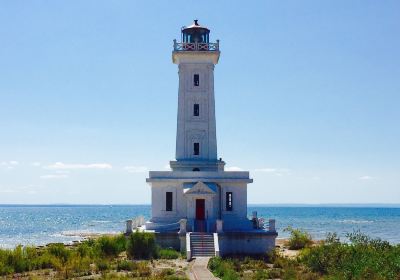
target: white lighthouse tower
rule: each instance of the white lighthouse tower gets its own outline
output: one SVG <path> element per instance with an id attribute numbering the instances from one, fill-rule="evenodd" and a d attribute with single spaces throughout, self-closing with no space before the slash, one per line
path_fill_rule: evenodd
<path id="1" fill-rule="evenodd" d="M 210 31 L 206 28 L 199 25 L 196 19 L 193 25 L 182 29 L 182 43 L 178 43 L 174 40 L 174 49 L 172 57 L 174 63 L 178 65 L 179 69 L 178 117 L 177 126 L 176 153 L 176 161 L 170 163 L 173 170 L 196 171 L 213 171 L 222 170 L 224 164 L 217 160 L 216 124 L 215 115 L 214 82 L 214 67 L 218 62 L 220 53 L 219 48 L 219 42 L 213 43 L 209 43 L 209 35 Z"/>
<path id="2" fill-rule="evenodd" d="M 167 240 L 169 235 L 173 246 L 174 233 L 179 232 L 181 240 L 179 244 L 182 250 L 182 238 L 198 238 L 196 233 L 201 232 L 203 236 L 214 233 L 219 243 L 221 252 L 227 253 L 242 252 L 254 253 L 258 250 L 266 250 L 274 245 L 276 234 L 274 226 L 268 230 L 260 227 L 257 219 L 251 221 L 247 217 L 247 184 L 252 182 L 248 171 L 224 171 L 225 162 L 218 158 L 217 148 L 214 87 L 214 67 L 218 62 L 220 54 L 219 41 L 210 42 L 210 29 L 201 26 L 196 19 L 193 24 L 181 30 L 181 42 L 174 41 L 174 48 L 172 54 L 172 61 L 179 67 L 178 110 L 176 144 L 176 160 L 170 162 L 171 171 L 150 171 L 147 181 L 151 185 L 152 199 L 152 218 L 145 224 L 145 229 L 156 232 L 159 236 L 158 240 Z M 242 241 L 248 246 L 246 250 L 242 245 Z"/>

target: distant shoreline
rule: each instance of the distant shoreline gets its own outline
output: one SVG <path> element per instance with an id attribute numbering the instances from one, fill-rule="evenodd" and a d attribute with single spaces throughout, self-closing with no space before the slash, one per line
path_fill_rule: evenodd
<path id="1" fill-rule="evenodd" d="M 253 204 L 248 204 L 247 207 L 295 207 L 316 208 L 314 207 L 323 208 L 400 208 L 400 204 L 368 203 L 359 204 L 359 203 L 350 204 L 344 203 L 343 204 L 339 203 L 305 204 L 297 203 L 289 204 L 284 203 L 280 204 L 261 204 L 255 203 Z M 50 203 L 48 204 L 0 204 L 0 207 L 101 207 L 138 206 L 151 206 L 151 204 L 77 204 L 55 203 Z"/>

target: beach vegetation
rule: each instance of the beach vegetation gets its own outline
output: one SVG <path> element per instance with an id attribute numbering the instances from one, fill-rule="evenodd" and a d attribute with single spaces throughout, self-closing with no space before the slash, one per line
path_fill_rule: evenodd
<path id="1" fill-rule="evenodd" d="M 137 259 L 150 259 L 157 258 L 159 254 L 159 248 L 156 244 L 154 234 L 145 232 L 136 231 L 129 236 L 127 244 L 127 254 L 130 258 Z"/>
<path id="2" fill-rule="evenodd" d="M 290 233 L 290 236 L 287 242 L 290 250 L 298 250 L 307 247 L 311 246 L 313 242 L 310 234 L 303 230 L 294 228 L 290 226 L 283 230 L 286 231 Z"/>
<path id="3" fill-rule="evenodd" d="M 160 249 L 158 253 L 159 258 L 162 259 L 177 259 L 182 255 L 177 251 L 173 249 L 167 248 L 165 249 Z"/>
<path id="4" fill-rule="evenodd" d="M 339 238 L 334 234 L 329 236 L 321 245 L 308 248 L 302 251 L 298 261 L 312 271 L 324 275 L 329 275 L 336 279 L 400 279 L 400 245 L 393 245 L 378 238 L 372 238 L 358 231 L 346 235 L 349 242 L 340 242 Z"/>
<path id="5" fill-rule="evenodd" d="M 103 256 L 110 257 L 115 257 L 119 255 L 122 252 L 126 250 L 126 239 L 124 235 L 120 234 L 121 235 L 113 236 L 102 236 L 96 240 L 96 244 L 98 252 Z"/>
<path id="6" fill-rule="evenodd" d="M 120 271 L 133 271 L 137 270 L 137 263 L 133 262 L 134 261 L 124 260 L 119 260 L 117 263 L 117 270 Z"/>
<path id="7" fill-rule="evenodd" d="M 380 239 L 372 238 L 359 232 L 348 233 L 345 241 L 341 241 L 336 234 L 329 234 L 325 240 L 314 244 L 306 246 L 302 249 L 298 250 L 298 256 L 284 256 L 282 249 L 277 249 L 264 256 L 254 257 L 234 256 L 230 256 L 222 258 L 218 257 L 212 258 L 209 263 L 209 268 L 215 276 L 225 279 L 302 279 L 306 280 L 329 279 L 353 280 L 374 279 L 380 280 L 387 279 L 400 279 L 400 245 L 394 245 Z"/>
<path id="8" fill-rule="evenodd" d="M 120 273 L 118 277 L 125 277 L 128 273 L 130 278 L 135 277 L 139 277 L 153 279 L 185 279 L 178 275 L 172 274 L 166 270 L 161 273 L 153 270 L 149 262 L 142 260 L 159 258 L 168 259 L 176 259 L 180 257 L 180 253 L 172 249 L 163 249 L 158 247 L 155 242 L 154 234 L 140 232 L 136 232 L 129 236 L 120 235 L 112 236 L 103 236 L 96 238 L 87 240 L 73 246 L 60 243 L 55 243 L 42 247 L 17 246 L 13 249 L 0 249 L 0 276 L 14 275 L 16 273 L 25 273 L 31 271 L 41 271 L 42 275 L 46 275 L 50 277 L 64 279 L 99 274 L 105 279 L 114 279 L 111 274 L 114 272 Z M 34 273 L 31 278 L 38 276 Z"/>
<path id="9" fill-rule="evenodd" d="M 400 279 L 400 245 L 394 245 L 377 238 L 372 238 L 359 232 L 354 232 L 347 235 L 343 242 L 336 234 L 329 234 L 325 240 L 307 246 L 297 251 L 299 255 L 289 257 L 284 255 L 282 249 L 276 249 L 268 254 L 257 256 L 243 256 L 213 257 L 209 263 L 209 269 L 218 277 L 222 279 L 303 279 L 307 280 L 328 279 L 342 279 L 346 280 L 367 279 Z M 71 247 L 57 242 L 44 247 L 17 246 L 13 249 L 0 249 L 0 276 L 12 277 L 16 274 L 43 270 L 42 274 L 52 278 L 76 278 L 93 275 L 100 275 L 104 279 L 120 279 L 113 276 L 133 278 L 138 277 L 149 279 L 166 279 L 171 280 L 184 279 L 184 275 L 173 273 L 176 268 L 171 262 L 171 267 L 154 270 L 154 264 L 156 258 L 165 259 L 163 263 L 180 257 L 180 253 L 172 249 L 163 249 L 156 246 L 153 234 L 136 232 L 129 236 L 110 236 L 84 241 Z M 33 279 L 38 275 L 32 274 Z"/>
<path id="10" fill-rule="evenodd" d="M 239 275 L 236 271 L 237 267 L 235 264 L 236 259 L 225 259 L 218 257 L 213 257 L 215 258 L 211 258 L 208 264 L 209 269 L 213 272 L 214 275 L 224 280 L 231 280 L 240 279 Z"/>

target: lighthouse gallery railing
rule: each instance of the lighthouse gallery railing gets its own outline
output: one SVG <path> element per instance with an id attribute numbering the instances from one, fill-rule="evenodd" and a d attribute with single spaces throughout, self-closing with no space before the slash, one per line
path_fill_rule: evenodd
<path id="1" fill-rule="evenodd" d="M 219 51 L 219 40 L 216 41 L 216 43 L 178 43 L 175 39 L 174 41 L 174 51 Z"/>

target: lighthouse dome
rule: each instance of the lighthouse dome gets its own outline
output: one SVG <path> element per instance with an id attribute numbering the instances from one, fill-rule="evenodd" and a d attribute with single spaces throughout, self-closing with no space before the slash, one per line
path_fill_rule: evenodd
<path id="1" fill-rule="evenodd" d="M 197 18 L 192 25 L 185 27 L 182 28 L 182 41 L 185 43 L 209 43 L 209 36 L 210 30 L 206 27 L 199 25 Z"/>

